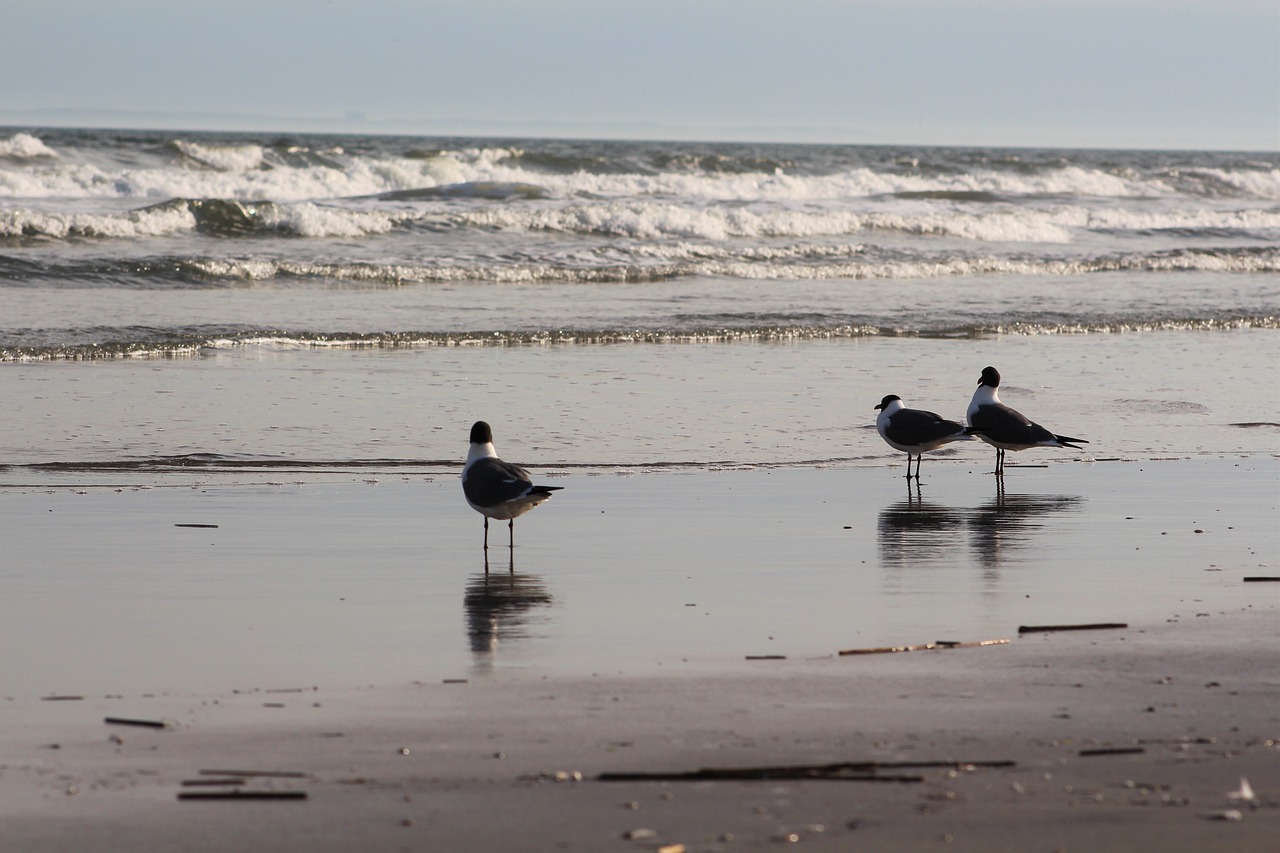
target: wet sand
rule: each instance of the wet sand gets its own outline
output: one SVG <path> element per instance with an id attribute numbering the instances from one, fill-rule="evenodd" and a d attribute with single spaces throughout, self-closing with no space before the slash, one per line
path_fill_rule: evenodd
<path id="1" fill-rule="evenodd" d="M 1243 578 L 1277 575 L 1275 459 L 1086 464 L 1046 461 L 1048 468 L 1012 469 L 1001 494 L 981 465 L 945 456 L 926 465 L 922 495 L 912 498 L 895 467 L 791 469 L 563 478 L 567 490 L 519 523 L 514 576 L 494 558 L 487 589 L 476 561 L 479 519 L 463 507 L 452 475 L 405 483 L 326 482 L 139 489 L 124 484 L 4 493 L 3 509 L 12 522 L 5 613 L 5 688 L 0 700 L 0 817 L 6 850 L 653 850 L 682 843 L 687 851 L 772 849 L 793 839 L 807 849 L 1098 850 L 1271 850 L 1280 831 L 1280 585 Z M 877 772 L 909 779 L 603 781 L 600 774 L 906 761 Z M 180 794 L 228 789 L 211 770 L 244 771 L 242 792 L 305 792 L 306 799 L 184 800 Z M 1008 638 L 992 646 L 841 656 L 842 648 Z M 1116 621 L 1128 628 L 1018 634 L 1018 625 Z M 165 729 L 103 722 L 108 717 L 165 723 Z M 1257 804 L 1229 797 L 1247 777 Z M 75 530 L 59 548 L 47 531 Z M 837 500 L 832 483 L 858 485 Z"/>
<path id="2" fill-rule="evenodd" d="M 1026 635 L 1003 646 L 805 660 L 745 661 L 722 672 L 633 678 L 523 678 L 276 693 L 263 691 L 190 697 L 153 696 L 34 702 L 29 698 L 6 701 L 4 735 L 0 806 L 7 850 L 335 850 L 368 849 L 527 850 L 744 850 L 771 849 L 794 838 L 807 849 L 1100 850 L 1271 850 L 1280 829 L 1280 685 L 1275 596 L 1260 594 L 1258 606 L 1173 624 L 1155 623 L 1114 630 Z M 702 769 L 826 764 L 882 761 L 878 775 L 901 781 L 771 779 L 759 781 L 603 781 L 600 774 L 677 773 Z M 218 791 L 229 770 L 244 777 L 243 792 L 305 792 L 306 799 L 182 800 L 183 793 Z M 105 723 L 107 715 L 169 721 L 166 731 Z M 1231 799 L 1247 777 L 1258 802 Z"/>

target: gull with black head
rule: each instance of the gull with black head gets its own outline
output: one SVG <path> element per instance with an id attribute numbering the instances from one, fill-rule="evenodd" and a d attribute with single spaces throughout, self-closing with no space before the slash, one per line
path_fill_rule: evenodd
<path id="1" fill-rule="evenodd" d="M 967 421 L 981 439 L 997 449 L 996 475 L 1003 476 L 1006 450 L 1019 451 L 1034 447 L 1064 447 L 1080 450 L 1079 444 L 1088 444 L 1087 440 L 1055 434 L 1000 401 L 998 391 L 1001 378 L 999 372 L 990 365 L 983 370 L 967 411 Z"/>
<path id="2" fill-rule="evenodd" d="M 954 441 L 972 440 L 975 431 L 957 422 L 948 420 L 933 412 L 906 408 L 900 397 L 896 395 L 886 395 L 874 409 L 881 410 L 876 421 L 877 431 L 889 446 L 908 454 L 907 479 L 912 478 L 911 467 L 912 456 L 917 460 L 915 477 L 918 481 L 922 454 Z"/>
<path id="3" fill-rule="evenodd" d="M 491 427 L 486 421 L 476 421 L 471 430 L 468 456 L 461 475 L 464 494 L 469 505 L 484 516 L 484 546 L 487 552 L 489 519 L 508 520 L 510 536 L 509 548 L 514 548 L 514 519 L 549 499 L 554 491 L 563 487 L 534 485 L 525 468 L 502 461 L 497 455 L 494 447 Z"/>

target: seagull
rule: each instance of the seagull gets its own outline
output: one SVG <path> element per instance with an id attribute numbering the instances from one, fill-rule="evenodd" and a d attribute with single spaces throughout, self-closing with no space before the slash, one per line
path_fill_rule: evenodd
<path id="1" fill-rule="evenodd" d="M 988 366 L 983 370 L 967 411 L 967 421 L 981 439 L 997 449 L 996 475 L 1003 476 L 1006 450 L 1019 451 L 1033 447 L 1066 447 L 1079 450 L 1078 444 L 1086 444 L 1087 440 L 1058 435 L 1035 423 L 1017 411 L 1000 402 L 998 392 L 1000 374 L 994 367 Z"/>
<path id="2" fill-rule="evenodd" d="M 912 455 L 916 458 L 916 479 L 919 480 L 919 469 L 923 451 L 931 451 L 951 441 L 972 440 L 975 430 L 953 421 L 947 420 L 932 412 L 906 408 L 898 395 L 886 395 L 874 409 L 881 410 L 876 420 L 877 431 L 890 447 L 908 453 L 907 479 L 911 478 L 911 465 Z"/>
<path id="3" fill-rule="evenodd" d="M 552 497 L 551 493 L 564 487 L 534 485 L 526 469 L 503 461 L 497 456 L 492 440 L 492 429 L 486 421 L 476 421 L 471 430 L 468 456 L 461 475 L 464 494 L 469 505 L 485 517 L 485 532 L 484 547 L 487 552 L 489 519 L 508 520 L 510 533 L 510 547 L 514 549 L 514 519 Z"/>

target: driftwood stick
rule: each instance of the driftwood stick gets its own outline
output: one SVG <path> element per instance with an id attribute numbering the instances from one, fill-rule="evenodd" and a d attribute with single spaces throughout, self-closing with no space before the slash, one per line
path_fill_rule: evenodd
<path id="1" fill-rule="evenodd" d="M 246 770 L 203 769 L 198 771 L 198 775 L 209 776 L 248 777 L 302 778 L 306 778 L 306 773 L 293 771 L 268 771 Z"/>
<path id="2" fill-rule="evenodd" d="M 883 647 L 876 647 L 841 650 L 837 653 L 842 656 L 873 654 L 880 654 L 906 652 L 924 650 L 928 650 L 937 648 L 936 644 L 932 643 Z"/>
<path id="3" fill-rule="evenodd" d="M 1007 638 L 965 642 L 957 641 L 938 641 L 930 643 L 883 647 L 875 647 L 841 650 L 837 653 L 841 656 L 894 653 L 927 650 L 940 650 L 960 648 L 973 648 L 1007 644 L 1012 641 Z"/>
<path id="4" fill-rule="evenodd" d="M 917 775 L 879 775 L 874 773 L 809 771 L 761 768 L 745 768 L 741 770 L 721 770 L 707 769 L 687 772 L 619 773 L 603 773 L 596 777 L 598 781 L 609 782 L 680 781 L 750 781 L 783 780 L 846 781 L 921 783 L 925 777 Z"/>
<path id="5" fill-rule="evenodd" d="M 1106 747 L 1104 748 L 1092 748 L 1082 749 L 1078 751 L 1078 756 L 1100 756 L 1109 755 L 1140 754 L 1145 753 L 1145 748 L 1141 747 Z"/>
<path id="6" fill-rule="evenodd" d="M 1128 623 L 1092 623 L 1088 624 L 1032 626 L 1019 626 L 1018 634 L 1061 631 L 1090 630 L 1119 629 L 1129 628 Z"/>
<path id="7" fill-rule="evenodd" d="M 880 771 L 931 768 L 1013 767 L 1016 762 L 1008 760 L 970 762 L 947 760 L 943 761 L 858 762 L 806 765 L 755 766 L 731 768 L 703 768 L 692 771 L 602 773 L 597 777 L 599 781 L 744 781 L 773 779 L 900 782 L 922 782 L 924 777 L 917 775 L 885 774 Z"/>
<path id="8" fill-rule="evenodd" d="M 1009 638 L 1001 638 L 997 639 L 963 642 L 957 641 L 938 641 L 934 644 L 940 648 L 974 648 L 1008 644 L 1012 642 Z"/>
<path id="9" fill-rule="evenodd" d="M 168 727 L 164 721 L 154 720 L 113 717 L 104 717 L 104 724 L 123 725 L 163 729 Z"/>
<path id="10" fill-rule="evenodd" d="M 230 791 L 195 791 L 181 792 L 176 796 L 180 800 L 260 800 L 269 799 L 292 800 L 305 800 L 308 796 L 306 791 L 275 791 L 259 790 L 249 791 L 238 789 Z"/>

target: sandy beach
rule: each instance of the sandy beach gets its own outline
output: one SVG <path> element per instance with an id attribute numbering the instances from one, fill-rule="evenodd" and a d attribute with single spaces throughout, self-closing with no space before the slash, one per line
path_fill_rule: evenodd
<path id="1" fill-rule="evenodd" d="M 1128 629 L 1026 635 L 1002 646 L 817 659 L 743 662 L 720 673 L 621 678 L 522 678 L 359 688 L 39 701 L 29 697 L 6 700 L 0 806 L 8 850 L 656 850 L 759 850 L 794 842 L 814 850 L 1272 850 L 1280 827 L 1280 703 L 1274 594 L 1253 607 L 1170 624 L 1131 625 Z M 604 782 L 600 774 L 683 773 L 704 768 L 789 767 L 882 762 L 871 778 Z M 306 799 L 188 800 L 182 795 L 232 790 L 306 795 Z M 168 721 L 165 730 L 103 723 L 107 717 Z M 1257 801 L 1231 798 L 1247 778 Z"/>
<path id="2" fill-rule="evenodd" d="M 0 747 L 0 846 L 10 851 L 114 850 L 755 850 L 796 843 L 815 850 L 1271 850 L 1280 834 L 1280 598 L 1277 584 L 1244 578 L 1277 575 L 1275 460 L 1262 458 L 1078 464 L 1012 469 L 997 493 L 983 453 L 927 461 L 921 497 L 907 490 L 895 466 L 798 468 L 565 477 L 566 491 L 519 523 L 513 574 L 504 548 L 491 550 L 491 574 L 484 578 L 478 517 L 463 506 L 452 472 L 375 484 L 345 473 L 290 486 L 246 483 L 140 488 L 122 482 L 77 488 L 9 489 L 0 499 L 11 526 Z M 843 774 L 843 778 L 674 778 L 704 768 Z M 1008 643 L 848 655 L 840 651 L 987 639 Z M 1102 622 L 1126 628 L 1019 633 L 1019 627 Z M 858 494 L 835 500 L 826 490 L 855 481 Z M 673 778 L 612 780 L 606 774 L 659 774 Z M 42 559 L 58 573 L 20 570 Z"/>
<path id="3" fill-rule="evenodd" d="M 0 851 L 720 851 L 777 849 L 1039 851 L 1274 850 L 1280 835 L 1280 583 L 1280 425 L 1277 170 L 1275 153 L 477 138 L 13 127 L 0 143 Z M 975 439 L 926 453 L 917 484 L 876 430 L 874 406 L 888 396 L 959 421 L 986 365 L 1001 371 L 1000 399 L 1079 446 L 1011 453 L 1005 478 L 993 477 L 994 450 Z M 482 520 L 464 501 L 458 478 L 475 420 L 491 423 L 498 453 L 561 492 L 482 548 Z"/>

